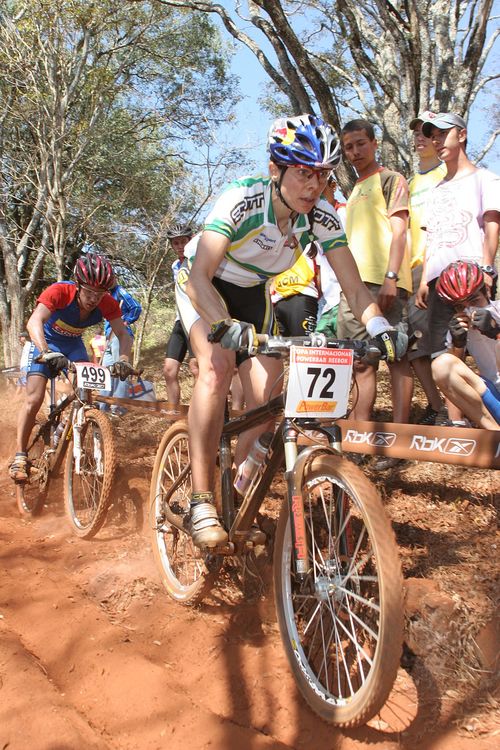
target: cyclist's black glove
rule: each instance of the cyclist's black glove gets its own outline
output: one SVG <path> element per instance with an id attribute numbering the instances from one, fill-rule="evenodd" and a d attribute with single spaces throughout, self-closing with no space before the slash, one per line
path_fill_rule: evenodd
<path id="1" fill-rule="evenodd" d="M 463 348 L 466 346 L 467 336 L 467 330 L 463 327 L 458 319 L 454 315 L 450 321 L 448 325 L 452 341 L 454 347 L 459 348 Z"/>
<path id="2" fill-rule="evenodd" d="M 212 330 L 208 340 L 214 343 L 220 343 L 222 348 L 236 351 L 249 346 L 254 347 L 258 344 L 255 327 L 251 324 L 243 321 L 230 320 L 218 321 L 211 326 Z"/>
<path id="3" fill-rule="evenodd" d="M 130 363 L 122 360 L 120 360 L 115 362 L 109 366 L 109 370 L 112 377 L 119 378 L 121 382 L 125 380 L 134 373 L 134 369 Z"/>
<path id="4" fill-rule="evenodd" d="M 45 364 L 50 370 L 51 377 L 54 377 L 60 373 L 63 369 L 67 369 L 69 364 L 68 358 L 59 352 L 48 351 L 41 354 L 39 360 Z"/>
<path id="5" fill-rule="evenodd" d="M 389 363 L 401 360 L 406 353 L 408 345 L 408 336 L 404 333 L 396 329 L 389 329 L 380 333 L 369 341 L 370 346 L 374 346 L 379 349 L 384 359 Z"/>
<path id="6" fill-rule="evenodd" d="M 471 315 L 471 320 L 472 326 L 478 330 L 484 335 L 492 339 L 496 339 L 498 334 L 500 334 L 500 327 L 490 311 L 485 308 L 475 308 Z"/>

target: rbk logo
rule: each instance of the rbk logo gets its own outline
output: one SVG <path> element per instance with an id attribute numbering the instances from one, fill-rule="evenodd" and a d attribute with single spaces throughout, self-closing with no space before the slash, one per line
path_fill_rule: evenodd
<path id="1" fill-rule="evenodd" d="M 472 454 L 476 447 L 476 440 L 453 438 L 428 438 L 424 436 L 416 435 L 413 436 L 410 448 L 413 448 L 419 451 L 429 452 L 438 451 L 442 453 L 454 455 L 467 456 Z"/>
<path id="2" fill-rule="evenodd" d="M 357 444 L 367 444 L 377 446 L 389 447 L 393 445 L 396 439 L 396 433 L 376 432 L 359 432 L 355 430 L 349 429 L 346 434 L 346 441 Z"/>

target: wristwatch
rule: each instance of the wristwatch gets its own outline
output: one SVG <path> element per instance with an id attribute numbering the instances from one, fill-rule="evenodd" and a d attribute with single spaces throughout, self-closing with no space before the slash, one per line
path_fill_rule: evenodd
<path id="1" fill-rule="evenodd" d="M 499 275 L 495 267 L 491 265 L 481 265 L 480 267 L 483 272 L 487 274 L 493 278 L 495 278 Z"/>
<path id="2" fill-rule="evenodd" d="M 385 278 L 386 278 L 397 281 L 399 280 L 398 274 L 392 271 L 387 271 L 385 274 Z"/>

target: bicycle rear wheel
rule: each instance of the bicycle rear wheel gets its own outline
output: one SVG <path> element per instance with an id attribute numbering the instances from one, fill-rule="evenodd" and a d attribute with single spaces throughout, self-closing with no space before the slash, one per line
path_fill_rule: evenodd
<path id="1" fill-rule="evenodd" d="M 35 516 L 41 512 L 48 493 L 49 471 L 49 458 L 46 452 L 48 445 L 48 436 L 51 432 L 48 424 L 44 425 L 47 429 L 40 430 L 40 424 L 35 424 L 28 443 L 29 478 L 24 482 L 16 482 L 16 499 L 19 512 L 24 516 Z"/>
<path id="2" fill-rule="evenodd" d="M 401 656 L 403 636 L 403 599 L 402 576 L 395 537 L 377 492 L 358 467 L 339 457 L 323 455 L 315 458 L 304 477 L 302 489 L 305 512 L 305 524 L 312 570 L 304 584 L 294 577 L 291 532 L 287 502 L 282 508 L 276 535 L 274 557 L 275 598 L 280 629 L 287 657 L 302 695 L 313 710 L 325 720 L 337 726 L 352 727 L 364 724 L 382 708 L 393 686 Z"/>
<path id="3" fill-rule="evenodd" d="M 77 474 L 72 440 L 68 448 L 65 465 L 64 488 L 65 509 L 73 532 L 79 537 L 88 539 L 94 536 L 103 526 L 111 498 L 111 492 L 116 465 L 116 455 L 114 438 L 111 424 L 106 416 L 98 410 L 92 409 L 85 412 L 85 422 L 81 431 L 81 449 L 80 470 Z"/>
<path id="4" fill-rule="evenodd" d="M 207 553 L 197 548 L 193 543 L 189 530 L 189 511 L 192 488 L 187 425 L 185 421 L 178 421 L 166 431 L 157 452 L 151 482 L 149 516 L 153 554 L 163 583 L 169 595 L 177 602 L 192 606 L 198 604 L 211 589 L 215 581 L 221 562 L 220 556 Z M 176 520 L 184 526 L 185 530 L 174 525 L 170 520 Z"/>

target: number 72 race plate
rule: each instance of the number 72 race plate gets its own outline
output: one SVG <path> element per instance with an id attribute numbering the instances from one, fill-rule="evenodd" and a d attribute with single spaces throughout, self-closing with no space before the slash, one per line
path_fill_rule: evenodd
<path id="1" fill-rule="evenodd" d="M 111 390 L 111 376 L 109 370 L 105 367 L 86 362 L 75 363 L 77 378 L 77 386 L 80 388 L 96 390 Z"/>
<path id="2" fill-rule="evenodd" d="M 336 418 L 344 416 L 347 411 L 353 364 L 353 351 L 348 349 L 344 350 L 324 348 L 300 347 L 293 346 L 290 350 L 290 365 L 285 410 L 285 417 L 296 417 Z"/>

